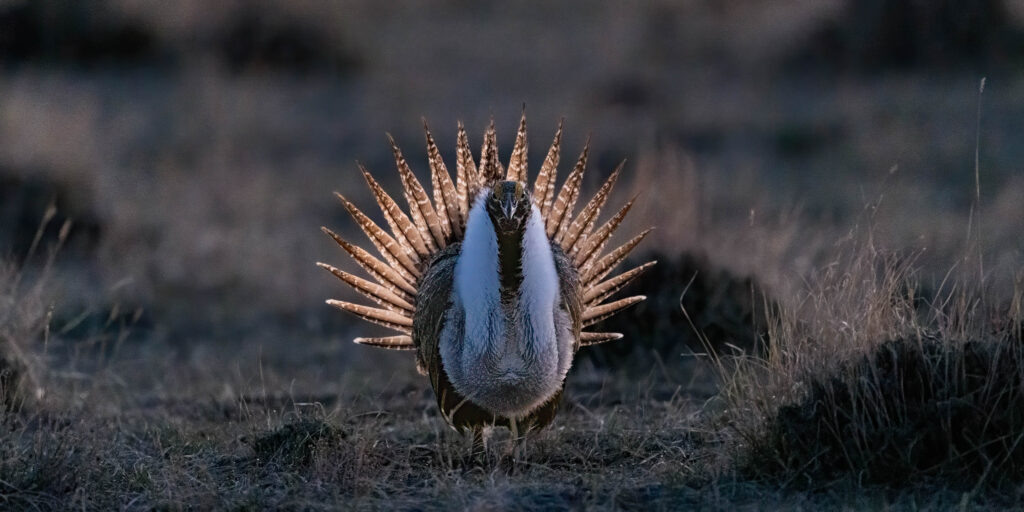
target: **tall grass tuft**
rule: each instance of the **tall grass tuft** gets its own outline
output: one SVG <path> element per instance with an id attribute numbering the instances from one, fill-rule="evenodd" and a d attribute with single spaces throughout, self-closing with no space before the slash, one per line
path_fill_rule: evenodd
<path id="1" fill-rule="evenodd" d="M 969 490 L 1024 482 L 1024 342 L 1021 337 L 1021 290 L 1019 283 L 1011 297 L 999 302 L 976 273 L 950 274 L 935 291 L 922 298 L 914 267 L 914 257 L 888 253 L 873 246 L 870 233 L 842 241 L 832 262 L 808 280 L 802 300 L 772 313 L 768 330 L 772 341 L 765 359 L 746 358 L 727 378 L 722 395 L 727 406 L 717 419 L 723 421 L 736 466 L 744 476 L 815 489 L 847 478 L 857 484 L 903 485 L 941 477 L 948 485 Z"/>
<path id="2" fill-rule="evenodd" d="M 20 410 L 29 399 L 41 399 L 45 393 L 43 373 L 46 344 L 49 338 L 49 329 L 51 310 L 47 303 L 48 286 L 55 257 L 66 240 L 72 224 L 68 220 L 61 226 L 56 242 L 50 247 L 41 264 L 32 265 L 43 242 L 43 234 L 56 215 L 56 208 L 51 205 L 47 210 L 21 265 L 7 260 L 0 260 L 0 412 L 6 413 Z"/>

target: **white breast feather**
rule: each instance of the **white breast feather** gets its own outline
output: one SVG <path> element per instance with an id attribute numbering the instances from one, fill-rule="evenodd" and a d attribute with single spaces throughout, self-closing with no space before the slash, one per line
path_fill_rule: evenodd
<path id="1" fill-rule="evenodd" d="M 483 199 L 491 192 L 485 188 L 479 195 L 469 214 L 465 234 L 460 253 L 455 267 L 454 286 L 456 307 L 461 306 L 465 312 L 465 344 L 462 354 L 471 358 L 480 357 L 485 350 L 491 337 L 499 329 L 502 322 L 500 311 L 500 294 L 497 239 Z"/>
<path id="2" fill-rule="evenodd" d="M 540 358 L 556 358 L 553 341 L 555 339 L 554 310 L 559 294 L 559 282 L 550 243 L 546 235 L 543 220 L 537 207 L 533 206 L 523 239 L 523 281 L 520 307 L 531 323 L 535 339 L 545 346 L 537 347 L 541 349 Z"/>
<path id="3" fill-rule="evenodd" d="M 507 322 L 501 306 L 497 238 L 483 200 L 490 191 L 482 191 L 470 212 L 460 254 L 455 266 L 452 301 L 453 308 L 441 333 L 440 352 L 448 378 L 457 391 L 486 409 L 513 418 L 522 417 L 547 401 L 559 390 L 571 363 L 573 341 L 568 317 L 558 306 L 560 289 L 552 251 L 539 211 L 534 206 L 528 220 L 522 244 L 523 279 L 516 318 L 512 323 Z M 464 319 L 463 330 L 456 325 L 459 318 Z"/>

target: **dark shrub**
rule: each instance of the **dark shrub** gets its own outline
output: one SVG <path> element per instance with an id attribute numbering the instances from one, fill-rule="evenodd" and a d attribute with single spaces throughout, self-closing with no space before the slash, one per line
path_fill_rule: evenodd
<path id="1" fill-rule="evenodd" d="M 900 485 L 926 477 L 948 477 L 951 484 L 972 488 L 982 477 L 994 484 L 1024 480 L 1024 347 L 1018 339 L 953 343 L 931 338 L 918 340 L 902 339 L 886 342 L 855 362 L 841 367 L 834 375 L 814 379 L 804 400 L 779 408 L 776 416 L 768 421 L 765 437 L 753 446 L 752 456 L 745 462 L 744 471 L 754 475 L 792 478 L 797 482 L 825 482 L 848 475 L 870 483 Z"/>
<path id="2" fill-rule="evenodd" d="M 966 65 L 980 67 L 979 71 L 993 71 L 1019 63 L 1024 56 L 1024 44 L 1020 29 L 1011 25 L 1011 19 L 1003 0 L 848 0 L 839 18 L 828 23 L 797 52 L 796 64 L 837 67 L 858 72 L 871 72 L 890 69 L 943 68 Z"/>
<path id="3" fill-rule="evenodd" d="M 162 53 L 156 37 L 148 27 L 138 22 L 120 17 L 103 1 L 78 2 L 14 1 L 0 3 L 0 62 L 12 65 L 28 62 L 60 63 L 89 68 L 104 65 L 133 65 L 151 61 Z"/>
<path id="4" fill-rule="evenodd" d="M 351 51 L 326 37 L 320 30 L 296 19 L 278 16 L 271 12 L 257 11 L 245 11 L 232 18 L 223 29 L 223 33 L 219 39 L 220 56 L 226 67 L 233 72 L 281 71 L 302 74 L 317 72 L 350 73 L 361 65 L 360 59 Z"/>

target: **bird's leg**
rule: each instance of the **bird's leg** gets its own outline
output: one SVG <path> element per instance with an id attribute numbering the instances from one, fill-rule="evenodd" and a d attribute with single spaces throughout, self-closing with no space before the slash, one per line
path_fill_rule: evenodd
<path id="1" fill-rule="evenodd" d="M 526 449 L 527 441 L 527 435 L 529 431 L 529 427 L 527 430 L 523 432 L 521 438 L 517 442 L 516 446 L 517 452 L 517 459 L 521 460 L 525 460 Z"/>
<path id="2" fill-rule="evenodd" d="M 517 460 L 522 457 L 520 450 L 520 435 L 518 422 L 514 420 L 509 420 L 510 438 L 502 458 L 502 464 L 509 473 L 514 472 Z"/>

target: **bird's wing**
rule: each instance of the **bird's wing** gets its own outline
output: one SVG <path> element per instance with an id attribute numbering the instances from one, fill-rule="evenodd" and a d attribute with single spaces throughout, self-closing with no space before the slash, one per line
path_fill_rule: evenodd
<path id="1" fill-rule="evenodd" d="M 570 259 L 557 244 L 552 243 L 552 252 L 554 256 L 556 272 L 558 276 L 561 293 L 561 307 L 567 311 L 571 322 L 574 342 L 573 354 L 580 348 L 580 333 L 582 326 L 582 300 L 578 274 L 577 270 Z"/>
<path id="2" fill-rule="evenodd" d="M 451 290 L 453 285 L 455 265 L 461 245 L 455 242 L 441 251 L 430 264 L 420 283 L 420 288 L 417 295 L 418 306 L 412 320 L 412 336 L 417 352 L 417 367 L 423 374 L 435 366 L 439 357 L 439 341 L 446 314 L 451 304 Z"/>

